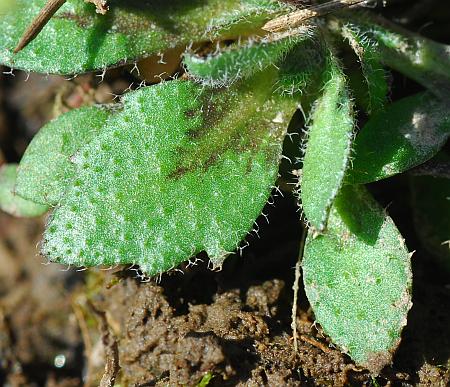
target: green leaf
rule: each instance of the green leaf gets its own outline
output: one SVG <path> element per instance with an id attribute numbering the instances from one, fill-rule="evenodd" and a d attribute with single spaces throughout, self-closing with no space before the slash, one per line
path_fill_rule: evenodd
<path id="1" fill-rule="evenodd" d="M 221 86 L 230 84 L 240 79 L 249 77 L 271 65 L 276 65 L 283 61 L 289 51 L 298 43 L 309 38 L 311 34 L 308 28 L 304 28 L 303 33 L 294 37 L 281 35 L 281 34 L 262 37 L 251 38 L 243 43 L 239 41 L 225 48 L 217 48 L 217 52 L 204 56 L 197 55 L 192 52 L 186 53 L 184 57 L 184 63 L 189 74 L 196 80 L 211 86 Z"/>
<path id="2" fill-rule="evenodd" d="M 1 166 L 0 170 L 0 209 L 11 215 L 19 217 L 34 217 L 39 216 L 47 212 L 48 208 L 47 206 L 42 205 L 26 200 L 15 194 L 16 172 L 17 168 L 17 164 L 9 164 Z"/>
<path id="3" fill-rule="evenodd" d="M 93 106 L 71 111 L 52 121 L 42 128 L 29 145 L 20 163 L 17 178 L 16 191 L 20 196 L 38 203 L 49 205 L 57 205 L 67 187 L 68 183 L 72 181 L 75 169 L 70 159 L 82 146 L 90 142 L 99 132 L 111 114 L 111 110 L 97 106 Z"/>
<path id="4" fill-rule="evenodd" d="M 0 3 L 0 13 L 4 13 L 4 12 L 12 10 L 13 8 L 17 6 L 17 1 L 15 0 L 2 0 Z"/>
<path id="5" fill-rule="evenodd" d="M 234 8 L 230 7 L 219 16 L 211 21 L 208 32 L 212 39 L 217 40 L 221 37 L 235 37 L 240 35 L 247 36 L 251 34 L 260 34 L 262 26 L 269 20 L 284 13 L 294 10 L 293 6 L 278 0 L 241 0 Z"/>
<path id="6" fill-rule="evenodd" d="M 279 78 L 276 85 L 276 89 L 277 93 L 298 97 L 303 96 L 302 102 L 308 106 L 309 102 L 305 100 L 305 94 L 311 94 L 311 98 L 315 97 L 316 90 L 322 86 L 321 82 L 321 78 L 325 64 L 326 56 L 322 47 L 318 45 L 318 40 L 313 34 L 311 39 L 307 38 L 303 40 L 290 51 L 279 65 Z M 314 31 L 309 27 L 306 31 L 313 33 Z"/>
<path id="7" fill-rule="evenodd" d="M 399 343 L 402 329 L 405 325 L 407 314 L 411 306 L 411 275 L 410 258 L 402 237 L 393 222 L 362 186 L 344 186 L 336 199 L 331 212 L 326 233 L 315 238 L 310 234 L 306 242 L 303 266 L 305 290 L 318 322 L 335 343 L 358 364 L 364 366 L 374 373 L 378 373 L 386 365 L 391 363 L 393 354 Z"/>
<path id="8" fill-rule="evenodd" d="M 0 42 L 0 63 L 14 68 L 44 73 L 75 74 L 109 67 L 147 57 L 174 47 L 187 45 L 192 42 L 208 40 L 214 35 L 220 37 L 236 37 L 240 31 L 231 29 L 233 22 L 221 33 L 212 30 L 213 22 L 231 13 L 258 13 L 258 18 L 252 21 L 236 19 L 237 23 L 246 24 L 248 30 L 254 30 L 264 24 L 275 12 L 285 8 L 278 3 L 271 1 L 269 7 L 266 0 L 196 0 L 192 1 L 174 0 L 164 2 L 151 0 L 121 0 L 109 1 L 110 9 L 106 15 L 95 14 L 95 7 L 80 0 L 69 0 L 57 13 L 34 41 L 22 51 L 15 55 L 11 53 L 26 28 L 44 5 L 47 0 L 18 0 L 18 7 L 14 8 L 5 15 L 0 15 L 0 28 L 2 35 Z"/>
<path id="9" fill-rule="evenodd" d="M 367 111 L 370 113 L 375 113 L 379 111 L 383 111 L 387 101 L 387 96 L 389 91 L 389 87 L 387 81 L 387 74 L 383 67 L 381 54 L 376 41 L 369 39 L 367 35 L 361 34 L 357 26 L 351 23 L 347 23 L 341 27 L 340 31 L 343 37 L 349 41 L 350 45 L 358 57 L 361 64 L 363 74 L 365 79 L 367 90 Z"/>
<path id="10" fill-rule="evenodd" d="M 351 23 L 358 30 L 358 34 L 378 43 L 378 47 L 381 53 L 381 57 L 384 64 L 402 73 L 425 87 L 438 97 L 447 99 L 450 91 L 450 46 L 438 43 L 402 28 L 381 18 L 364 14 L 352 13 Z"/>
<path id="11" fill-rule="evenodd" d="M 346 80 L 339 63 L 330 53 L 326 75 L 328 79 L 323 87 L 323 95 L 317 100 L 312 112 L 302 172 L 301 185 L 301 199 L 304 213 L 312 228 L 320 232 L 325 229 L 329 210 L 342 184 L 343 179 L 349 160 L 353 135 L 353 106 L 347 89 Z"/>
<path id="12" fill-rule="evenodd" d="M 355 158 L 346 178 L 346 182 L 353 184 L 367 183 L 386 178 L 405 171 L 430 159 L 443 147 L 450 135 L 450 113 L 447 103 L 441 102 L 429 93 L 421 93 L 416 95 L 402 99 L 390 105 L 385 111 L 373 116 L 356 136 L 354 147 Z"/>
<path id="13" fill-rule="evenodd" d="M 197 385 L 196 387 L 207 387 L 211 382 L 215 375 L 210 372 L 209 372 L 205 374 Z"/>
<path id="14" fill-rule="evenodd" d="M 214 265 L 220 265 L 228 253 L 233 250 L 251 228 L 266 202 L 277 175 L 282 143 L 289 121 L 296 109 L 295 101 L 273 95 L 272 87 L 276 77 L 276 70 L 270 69 L 249 80 L 226 89 L 212 89 L 187 81 L 172 81 L 140 90 L 126 95 L 122 112 L 112 117 L 97 138 L 80 150 L 74 159 L 77 168 L 74 181 L 53 213 L 44 236 L 43 251 L 51 260 L 68 264 L 88 266 L 136 263 L 147 274 L 152 275 L 166 271 L 202 250 L 206 251 Z"/>
<path id="15" fill-rule="evenodd" d="M 416 232 L 422 244 L 435 258 L 440 264 L 448 270 L 450 270 L 450 179 L 430 177 L 431 176 L 417 176 L 411 177 L 410 182 L 414 220 Z"/>

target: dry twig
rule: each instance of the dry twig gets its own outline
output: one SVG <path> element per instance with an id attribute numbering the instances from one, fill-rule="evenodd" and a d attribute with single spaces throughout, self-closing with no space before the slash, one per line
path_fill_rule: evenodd
<path id="1" fill-rule="evenodd" d="M 110 331 L 105 312 L 97 309 L 93 303 L 89 302 L 90 306 L 94 312 L 99 318 L 100 326 L 100 331 L 102 335 L 102 340 L 104 348 L 105 354 L 105 371 L 99 385 L 101 387 L 113 387 L 118 373 L 120 369 L 119 358 L 118 344 L 114 336 L 111 331 Z"/>
<path id="2" fill-rule="evenodd" d="M 27 46 L 31 42 L 35 39 L 49 21 L 60 8 L 64 5 L 67 0 L 48 0 L 46 4 L 39 13 L 26 30 L 23 35 L 13 52 L 17 53 Z M 96 12 L 101 14 L 105 14 L 109 8 L 108 8 L 107 4 L 107 0 L 85 0 L 86 2 L 93 3 L 96 7 Z"/>
<path id="3" fill-rule="evenodd" d="M 263 29 L 270 32 L 279 32 L 298 27 L 310 19 L 322 16 L 340 9 L 363 4 L 363 3 L 367 3 L 367 0 L 333 0 L 326 3 L 313 7 L 301 9 L 279 17 L 270 21 L 263 26 Z"/>
<path id="4" fill-rule="evenodd" d="M 13 52 L 17 53 L 27 46 L 30 42 L 34 40 L 41 31 L 52 17 L 62 6 L 67 0 L 48 0 L 45 6 L 42 8 L 40 12 L 25 31 L 21 39 L 16 47 Z"/>

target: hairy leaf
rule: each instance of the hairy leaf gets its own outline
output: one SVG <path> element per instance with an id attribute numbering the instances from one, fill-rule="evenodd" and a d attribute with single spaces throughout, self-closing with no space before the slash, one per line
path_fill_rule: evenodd
<path id="1" fill-rule="evenodd" d="M 237 42 L 226 48 L 217 48 L 216 52 L 206 56 L 201 56 L 191 52 L 186 53 L 184 59 L 184 63 L 189 74 L 196 80 L 211 86 L 218 85 L 218 86 L 230 84 L 239 79 L 243 78 L 247 78 L 271 65 L 276 65 L 283 60 L 289 51 L 299 42 L 306 39 L 311 35 L 308 28 L 304 28 L 296 37 L 276 35 L 260 38 L 254 38 L 247 40 L 243 43 Z"/>
<path id="2" fill-rule="evenodd" d="M 48 123 L 34 138 L 28 147 L 20 163 L 17 178 L 16 192 L 23 197 L 38 203 L 49 205 L 57 205 L 75 172 L 74 167 L 70 160 L 71 156 L 84 145 L 98 135 L 102 127 L 111 114 L 110 110 L 98 106 L 94 106 L 71 111 Z"/>
<path id="3" fill-rule="evenodd" d="M 330 55 L 327 71 L 327 80 L 323 88 L 323 94 L 317 101 L 312 112 L 302 172 L 301 185 L 301 199 L 304 213 L 312 227 L 317 231 L 323 231 L 326 226 L 329 210 L 341 186 L 348 163 L 353 135 L 353 115 L 352 102 L 347 91 L 346 79 L 337 60 Z"/>
<path id="4" fill-rule="evenodd" d="M 214 265 L 220 265 L 228 253 L 233 250 L 249 230 L 265 204 L 276 178 L 283 137 L 290 119 L 296 108 L 294 101 L 273 95 L 272 87 L 277 73 L 273 69 L 227 89 L 212 89 L 187 81 L 171 81 L 125 95 L 123 111 L 110 120 L 96 139 L 81 149 L 74 159 L 76 166 L 76 178 L 52 215 L 44 237 L 43 252 L 54 261 L 85 266 L 137 263 L 149 276 L 165 271 L 205 249 Z"/>
<path id="5" fill-rule="evenodd" d="M 341 33 L 345 39 L 347 39 L 360 61 L 367 88 L 367 109 L 369 113 L 374 113 L 383 110 L 387 101 L 387 96 L 389 91 L 389 87 L 387 81 L 387 75 L 382 64 L 382 57 L 376 41 L 370 39 L 365 35 L 360 33 L 358 28 L 350 22 L 341 27 Z"/>
<path id="6" fill-rule="evenodd" d="M 377 42 L 381 53 L 381 57 L 384 64 L 404 74 L 427 88 L 438 97 L 447 99 L 450 91 L 450 74 L 449 70 L 450 62 L 450 46 L 438 43 L 406 30 L 391 23 L 381 18 L 372 17 L 367 14 L 363 14 L 358 17 L 355 12 L 352 16 L 353 27 L 357 30 L 359 35 Z"/>
<path id="7" fill-rule="evenodd" d="M 376 373 L 392 361 L 392 356 L 400 341 L 401 330 L 406 323 L 407 314 L 411 306 L 411 278 L 410 257 L 400 234 L 392 221 L 371 197 L 362 186 L 344 186 L 336 199 L 331 212 L 326 233 L 314 239 L 310 233 L 306 243 L 303 267 L 305 290 L 318 322 L 335 343 L 357 363 Z"/>
<path id="8" fill-rule="evenodd" d="M 403 172 L 432 158 L 444 145 L 450 136 L 450 113 L 447 103 L 441 102 L 429 93 L 421 93 L 416 95 L 402 99 L 390 105 L 385 111 L 373 116 L 362 129 L 355 139 L 354 148 L 355 157 L 351 169 L 346 177 L 346 181 L 353 184 L 359 184 L 373 182 Z"/>
<path id="9" fill-rule="evenodd" d="M 95 14 L 95 7 L 80 0 L 68 0 L 31 44 L 15 56 L 11 53 L 26 28 L 44 5 L 47 0 L 18 0 L 18 7 L 12 9 L 5 15 L 0 15 L 0 28 L 2 32 L 0 43 L 0 63 L 15 68 L 45 73 L 74 74 L 100 69 L 132 61 L 165 51 L 167 49 L 197 41 L 208 40 L 211 36 L 211 26 L 213 21 L 233 12 L 258 13 L 259 17 L 252 22 L 245 20 L 247 30 L 255 29 L 269 19 L 271 14 L 284 8 L 279 3 L 270 1 L 271 7 L 266 4 L 268 0 L 196 0 L 192 1 L 176 0 L 167 1 L 141 0 L 116 0 L 110 2 L 110 9 L 106 15 Z M 213 32 L 219 37 L 232 36 L 240 31 L 231 29 L 232 24 L 223 33 Z M 235 21 L 244 23 L 244 19 Z"/>
<path id="10" fill-rule="evenodd" d="M 298 44 L 290 51 L 279 65 L 279 78 L 276 85 L 276 90 L 278 93 L 292 96 L 297 94 L 300 96 L 307 92 L 315 95 L 315 90 L 321 86 L 321 78 L 325 64 L 326 56 L 315 35 L 312 35 L 312 39 L 305 39 Z M 302 103 L 310 104 L 308 101 L 303 100 Z M 312 34 L 315 31 L 309 30 Z"/>
<path id="11" fill-rule="evenodd" d="M 261 28 L 268 20 L 281 14 L 292 11 L 294 7 L 282 1 L 276 0 L 241 0 L 234 8 L 230 8 L 226 10 L 219 16 L 213 19 L 210 24 L 208 31 L 211 38 L 217 39 L 224 36 L 228 37 L 241 35 L 246 36 L 253 33 L 257 34 L 261 33 Z"/>
<path id="12" fill-rule="evenodd" d="M 0 209 L 12 215 L 19 217 L 34 217 L 42 215 L 49 210 L 47 206 L 46 206 L 29 201 L 22 198 L 15 193 L 16 174 L 17 166 L 16 164 L 7 164 L 0 167 Z"/>
<path id="13" fill-rule="evenodd" d="M 450 271 L 450 179 L 430 177 L 431 176 L 417 176 L 411 178 L 410 183 L 412 198 L 412 204 L 415 226 L 418 237 L 426 249 L 433 254 L 436 259 L 445 267 Z"/>

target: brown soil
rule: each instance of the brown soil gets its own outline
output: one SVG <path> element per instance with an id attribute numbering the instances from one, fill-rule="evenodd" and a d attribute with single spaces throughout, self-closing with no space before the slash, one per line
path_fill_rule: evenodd
<path id="1" fill-rule="evenodd" d="M 296 204 L 292 196 L 276 197 L 274 206 L 267 207 L 270 224 L 260 218 L 260 238 L 249 235 L 250 247 L 245 249 L 243 255 L 228 258 L 221 272 L 208 271 L 206 258 L 201 256 L 197 265 L 163 275 L 160 281 L 143 282 L 132 269 L 74 271 L 54 264 L 48 265 L 36 254 L 44 219 L 22 221 L 0 213 L 0 384 L 12 386 L 61 386 L 98 385 L 102 377 L 111 380 L 118 369 L 116 383 L 125 386 L 206 386 L 210 376 L 209 386 L 385 386 L 446 386 L 450 384 L 450 289 L 448 275 L 435 266 L 415 238 L 404 180 L 400 177 L 371 186 L 372 191 L 383 204 L 390 204 L 389 211 L 409 243 L 409 248 L 417 251 L 413 259 L 414 283 L 413 306 L 393 366 L 386 369 L 375 379 L 366 371 L 355 366 L 348 357 L 335 348 L 315 323 L 304 293 L 300 291 L 297 324 L 299 332 L 298 353 L 294 353 L 291 324 L 292 286 L 301 228 Z M 17 162 L 33 134 L 54 115 L 86 103 L 111 101 L 113 94 L 125 90 L 133 79 L 128 73 L 118 70 L 108 73 L 105 83 L 98 85 L 94 75 L 82 77 L 70 83 L 59 77 L 32 76 L 25 84 L 25 74 L 17 73 L 15 78 L 5 75 L 0 78 L 0 161 Z M 437 12 L 429 34 L 441 41 L 449 40 L 448 24 L 442 10 Z M 392 99 L 418 89 L 416 85 L 395 74 Z M 416 14 L 409 24 L 416 28 L 424 21 Z M 398 0 L 390 11 L 395 13 L 405 3 Z"/>
<path id="2" fill-rule="evenodd" d="M 450 375 L 447 368 L 450 355 L 450 290 L 437 272 L 424 270 L 424 257 L 416 256 L 414 305 L 404 337 L 393 366 L 384 370 L 381 376 L 374 380 L 367 371 L 359 369 L 344 355 L 332 345 L 315 324 L 304 295 L 300 294 L 301 303 L 297 318 L 300 339 L 298 355 L 294 354 L 290 324 L 291 294 L 298 228 L 297 215 L 291 198 L 279 199 L 270 214 L 271 224 L 263 228 L 260 240 L 253 240 L 243 257 L 231 257 L 219 273 L 208 271 L 206 263 L 164 276 L 159 283 L 141 281 L 132 270 L 73 272 L 56 265 L 42 265 L 42 259 L 36 256 L 35 244 L 42 229 L 42 221 L 17 220 L 5 215 L 0 215 L 0 359 L 0 381 L 14 385 L 76 386 L 86 382 L 97 386 L 104 372 L 105 363 L 112 362 L 105 353 L 100 319 L 91 306 L 105 312 L 107 328 L 117 343 L 120 368 L 118 379 L 121 385 L 139 386 L 164 385 L 196 386 L 205 375 L 213 375 L 210 386 L 224 386 L 377 385 L 401 385 L 446 386 L 450 381 Z M 57 360 L 64 355 L 64 367 L 58 368 Z"/>

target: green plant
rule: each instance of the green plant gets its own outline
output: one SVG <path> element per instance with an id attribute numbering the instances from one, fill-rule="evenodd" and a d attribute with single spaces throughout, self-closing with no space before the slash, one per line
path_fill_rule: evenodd
<path id="1" fill-rule="evenodd" d="M 298 196 L 308 229 L 303 262 L 304 285 L 318 322 L 340 348 L 375 374 L 390 363 L 411 305 L 411 284 L 410 253 L 392 220 L 363 185 L 401 173 L 436 156 L 450 136 L 450 111 L 448 104 L 450 48 L 393 26 L 386 21 L 360 10 L 345 10 L 327 15 L 329 4 L 305 12 L 296 10 L 295 2 L 268 0 L 142 1 L 112 1 L 105 16 L 96 15 L 94 7 L 79 0 L 67 1 L 32 43 L 14 55 L 13 50 L 33 16 L 45 5 L 43 0 L 17 0 L 18 5 L 0 18 L 4 38 L 0 43 L 0 62 L 13 68 L 59 74 L 73 74 L 104 69 L 138 60 L 177 47 L 186 48 L 182 59 L 185 71 L 182 77 L 127 93 L 117 105 L 83 107 L 61 116 L 44 127 L 29 145 L 17 170 L 13 165 L 2 169 L 0 204 L 4 210 L 23 216 L 38 215 L 52 206 L 41 250 L 51 261 L 78 266 L 137 264 L 147 275 L 155 275 L 173 268 L 204 249 L 217 268 L 250 230 L 276 182 L 284 137 L 293 114 L 300 106 L 306 116 L 306 132 L 299 152 L 301 164 Z M 428 91 L 388 104 L 388 66 L 422 84 Z M 352 48 L 361 65 L 359 71 L 349 73 L 338 56 Z M 357 132 L 356 106 L 370 116 L 366 124 Z M 432 210 L 449 212 L 447 201 Z M 425 208 L 417 216 L 427 218 Z M 448 188 L 448 179 L 438 183 Z M 364 2 L 341 1 L 345 5 Z M 350 81 L 358 87 L 351 91 Z M 420 181 L 416 186 L 420 198 Z"/>

